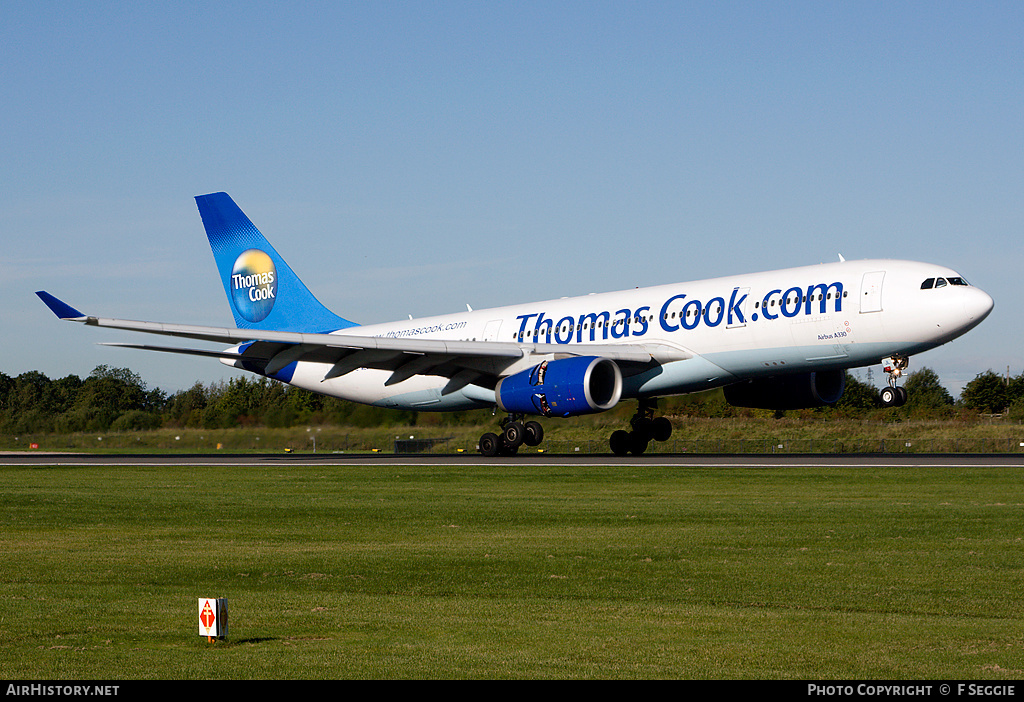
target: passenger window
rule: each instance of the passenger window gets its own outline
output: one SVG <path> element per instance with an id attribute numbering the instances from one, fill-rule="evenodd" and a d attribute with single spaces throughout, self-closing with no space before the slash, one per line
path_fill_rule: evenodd
<path id="1" fill-rule="evenodd" d="M 925 279 L 921 285 L 921 290 L 928 289 L 932 289 L 934 285 L 935 279 L 933 278 Z"/>

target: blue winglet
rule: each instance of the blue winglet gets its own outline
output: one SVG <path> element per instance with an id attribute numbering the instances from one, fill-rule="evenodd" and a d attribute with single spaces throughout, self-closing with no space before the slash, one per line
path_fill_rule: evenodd
<path id="1" fill-rule="evenodd" d="M 60 319 L 80 318 L 86 316 L 81 312 L 48 293 L 44 291 L 37 291 L 36 294 L 49 308 Z"/>

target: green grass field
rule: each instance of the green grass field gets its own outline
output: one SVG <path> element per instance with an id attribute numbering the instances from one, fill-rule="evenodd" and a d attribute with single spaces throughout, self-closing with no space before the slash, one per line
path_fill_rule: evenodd
<path id="1" fill-rule="evenodd" d="M 973 416 L 960 419 L 870 421 L 861 419 L 812 417 L 675 418 L 672 438 L 667 442 L 652 442 L 649 451 L 676 453 L 751 453 L 780 451 L 802 453 L 866 452 L 983 453 L 1024 451 L 1024 428 L 1019 421 Z M 480 434 L 498 430 L 498 420 L 488 412 L 477 414 L 478 423 L 444 424 L 445 414 L 421 413 L 419 426 L 361 426 L 314 425 L 283 428 L 252 426 L 221 429 L 172 428 L 121 432 L 82 432 L 67 434 L 0 435 L 0 450 L 29 450 L 33 444 L 43 451 L 142 453 L 276 452 L 291 449 L 297 452 L 394 452 L 396 439 L 440 439 L 433 450 L 438 453 L 476 452 Z M 609 437 L 614 430 L 628 428 L 632 408 L 625 405 L 610 412 L 571 419 L 540 419 L 546 431 L 543 450 L 554 453 L 609 453 Z"/>
<path id="2" fill-rule="evenodd" d="M 1024 476 L 1021 469 L 821 468 L 422 467 L 420 466 L 0 468 L 0 677 L 9 679 L 402 678 L 602 678 L 1019 679 L 1024 673 Z M 229 598 L 230 637 L 211 644 L 198 635 L 196 601 L 199 596 Z"/>

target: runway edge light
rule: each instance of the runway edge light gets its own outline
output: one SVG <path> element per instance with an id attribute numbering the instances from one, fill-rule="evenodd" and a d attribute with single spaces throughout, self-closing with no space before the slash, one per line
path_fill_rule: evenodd
<path id="1" fill-rule="evenodd" d="M 223 639 L 228 635 L 228 602 L 226 598 L 198 598 L 199 626 L 199 636 L 205 636 L 211 642 L 214 638 Z"/>

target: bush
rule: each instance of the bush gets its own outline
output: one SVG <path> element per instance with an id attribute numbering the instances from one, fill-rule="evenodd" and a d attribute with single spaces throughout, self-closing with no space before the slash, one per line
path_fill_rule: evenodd
<path id="1" fill-rule="evenodd" d="M 974 409 L 984 413 L 994 414 L 1003 412 L 1007 406 L 1007 385 L 1001 376 L 989 369 L 985 373 L 980 373 L 971 381 L 965 385 L 961 394 L 961 400 L 964 406 L 970 409 Z"/>
<path id="2" fill-rule="evenodd" d="M 110 425 L 110 430 L 120 432 L 158 429 L 162 426 L 162 421 L 160 416 L 154 413 L 140 410 L 132 410 L 121 415 Z"/>

